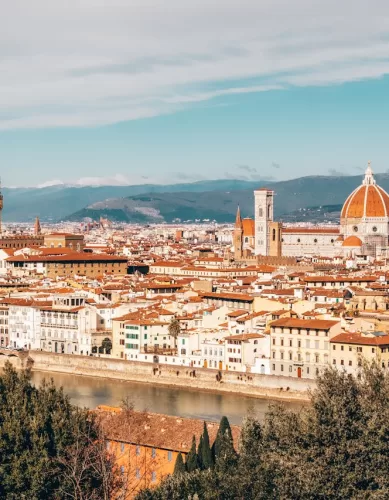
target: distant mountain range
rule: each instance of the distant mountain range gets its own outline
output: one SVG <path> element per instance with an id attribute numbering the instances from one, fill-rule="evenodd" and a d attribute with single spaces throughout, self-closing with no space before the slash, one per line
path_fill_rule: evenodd
<path id="1" fill-rule="evenodd" d="M 33 221 L 36 216 L 47 222 L 55 222 L 63 220 L 79 221 L 87 217 L 97 220 L 101 215 L 112 220 L 139 223 L 170 221 L 178 219 L 182 221 L 201 219 L 208 219 L 220 222 L 233 222 L 237 206 L 240 205 L 243 216 L 253 216 L 254 204 L 253 189 L 265 186 L 275 191 L 275 216 L 282 220 L 337 220 L 342 205 L 347 197 L 361 182 L 363 176 L 308 176 L 292 180 L 275 182 L 234 180 L 225 179 L 182 184 L 121 186 L 79 187 L 60 185 L 41 188 L 3 188 L 4 200 L 3 220 L 8 221 L 23 222 Z M 376 174 L 378 184 L 389 192 L 389 174 Z"/>

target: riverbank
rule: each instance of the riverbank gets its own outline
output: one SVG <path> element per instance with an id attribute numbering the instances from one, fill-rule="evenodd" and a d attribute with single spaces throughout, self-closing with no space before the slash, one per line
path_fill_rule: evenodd
<path id="1" fill-rule="evenodd" d="M 33 371 L 52 373 L 60 373 L 126 381 L 131 381 L 144 384 L 159 385 L 171 388 L 181 388 L 214 393 L 228 393 L 271 400 L 303 402 L 308 400 L 308 390 L 314 388 L 316 382 L 308 380 L 266 375 L 232 372 L 219 372 L 215 370 L 169 366 L 161 364 L 147 363 L 95 357 L 48 353 L 39 351 L 29 351 L 29 364 Z M 10 358 L 15 367 L 21 367 L 21 362 L 16 358 Z M 0 356 L 0 366 L 6 361 Z"/>

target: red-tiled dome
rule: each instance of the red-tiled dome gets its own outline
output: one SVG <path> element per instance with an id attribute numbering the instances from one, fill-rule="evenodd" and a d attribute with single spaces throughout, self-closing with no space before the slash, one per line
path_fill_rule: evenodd
<path id="1" fill-rule="evenodd" d="M 360 247 L 362 246 L 362 242 L 361 239 L 354 235 L 351 235 L 345 239 L 342 245 L 344 247 Z"/>
<path id="2" fill-rule="evenodd" d="M 389 195 L 380 187 L 376 185 L 369 162 L 362 185 L 353 191 L 347 199 L 342 209 L 341 215 L 341 219 L 351 218 L 376 217 L 389 217 Z"/>

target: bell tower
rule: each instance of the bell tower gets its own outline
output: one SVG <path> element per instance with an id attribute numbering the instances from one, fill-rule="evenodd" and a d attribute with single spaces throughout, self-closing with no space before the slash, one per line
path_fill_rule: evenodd
<path id="1" fill-rule="evenodd" d="M 238 206 L 236 217 L 234 232 L 234 256 L 235 260 L 239 260 L 242 259 L 243 255 L 243 225 L 240 212 L 240 207 Z"/>
<path id="2" fill-rule="evenodd" d="M 266 256 L 270 255 L 270 225 L 273 221 L 274 199 L 274 191 L 265 188 L 254 190 L 255 206 L 255 254 Z"/>
<path id="3" fill-rule="evenodd" d="M 1 236 L 3 232 L 2 223 L 2 214 L 4 202 L 3 197 L 2 190 L 1 177 L 0 179 L 0 236 Z"/>

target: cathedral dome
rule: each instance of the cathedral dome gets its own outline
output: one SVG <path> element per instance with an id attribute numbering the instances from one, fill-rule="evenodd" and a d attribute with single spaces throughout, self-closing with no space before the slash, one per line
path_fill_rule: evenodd
<path id="1" fill-rule="evenodd" d="M 353 218 L 352 219 L 389 217 L 389 195 L 380 187 L 376 185 L 372 170 L 369 162 L 362 185 L 357 188 L 350 194 L 342 208 L 341 215 L 341 219 Z"/>
<path id="2" fill-rule="evenodd" d="M 354 235 L 351 235 L 345 239 L 342 245 L 344 247 L 360 247 L 362 246 L 362 242 L 361 239 Z"/>

